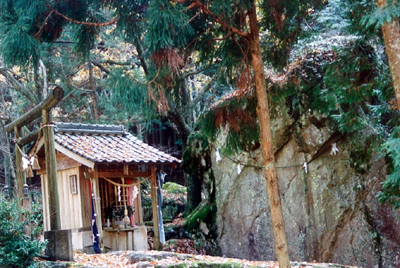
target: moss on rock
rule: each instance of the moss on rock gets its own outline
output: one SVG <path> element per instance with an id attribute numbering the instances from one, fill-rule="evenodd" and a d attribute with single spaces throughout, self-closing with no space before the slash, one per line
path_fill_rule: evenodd
<path id="1" fill-rule="evenodd" d="M 162 189 L 166 191 L 168 195 L 169 194 L 186 194 L 187 190 L 187 188 L 186 187 L 176 183 L 172 182 L 167 182 L 163 185 Z"/>

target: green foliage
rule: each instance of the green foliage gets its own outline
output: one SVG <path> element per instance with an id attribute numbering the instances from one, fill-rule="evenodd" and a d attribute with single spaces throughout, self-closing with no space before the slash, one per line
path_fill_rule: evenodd
<path id="1" fill-rule="evenodd" d="M 179 5 L 175 5 L 167 0 L 156 0 L 150 2 L 147 13 L 148 22 L 148 26 L 146 34 L 146 43 L 151 54 L 161 49 L 179 48 L 182 49 L 186 44 L 189 37 L 193 35 L 193 30 L 187 22 L 190 18 L 184 13 Z"/>
<path id="2" fill-rule="evenodd" d="M 383 26 L 384 23 L 388 23 L 397 18 L 400 17 L 400 4 L 396 1 L 391 1 L 389 0 L 387 4 L 381 7 L 376 7 L 370 14 L 366 15 L 362 18 L 360 23 L 361 27 L 370 28 L 372 28 L 376 30 Z"/>
<path id="3" fill-rule="evenodd" d="M 259 127 L 255 120 L 257 118 L 256 111 L 256 97 L 250 97 L 248 98 L 236 98 L 228 101 L 222 105 L 211 110 L 202 117 L 199 123 L 200 128 L 202 133 L 207 136 L 213 143 L 223 128 L 227 127 L 228 132 L 222 152 L 229 155 L 242 151 L 250 151 L 259 147 Z"/>
<path id="4" fill-rule="evenodd" d="M 186 194 L 187 190 L 187 188 L 186 187 L 173 182 L 167 182 L 163 185 L 162 189 L 166 191 L 169 195 L 169 193 L 176 194 Z"/>
<path id="5" fill-rule="evenodd" d="M 0 49 L 2 53 L 2 57 L 7 66 L 15 65 L 26 66 L 32 60 L 35 64 L 39 58 L 39 45 L 36 39 L 31 36 L 21 27 L 14 26 L 8 31 L 3 35 L 7 35 L 7 38 L 4 38 L 0 45 Z"/>
<path id="6" fill-rule="evenodd" d="M 142 75 L 138 70 L 129 71 L 129 70 L 120 68 L 114 70 L 108 75 L 106 83 L 107 87 L 106 98 L 100 101 L 109 108 L 112 115 L 114 110 L 114 116 L 118 116 L 118 111 L 123 111 L 122 117 L 128 117 L 134 118 L 141 115 L 145 118 L 150 119 L 154 110 L 153 103 L 149 101 L 147 93 L 148 88 Z"/>
<path id="7" fill-rule="evenodd" d="M 307 30 L 302 29 L 302 25 L 308 25 L 312 19 L 312 14 L 322 7 L 323 1 L 313 1 L 299 0 L 291 1 L 289 0 L 273 1 L 264 0 L 260 5 L 260 11 L 262 18 L 260 25 L 262 30 L 266 31 L 267 33 L 262 39 L 263 47 L 268 48 L 264 52 L 263 56 L 269 64 L 277 68 L 281 68 L 287 65 L 289 53 L 293 46 L 300 37 L 308 36 Z"/>
<path id="8" fill-rule="evenodd" d="M 41 231 L 41 218 L 37 216 L 41 211 L 34 211 L 30 212 L 22 210 L 14 200 L 8 200 L 2 195 L 0 195 L 0 267 L 6 267 L 15 268 L 19 267 L 23 268 L 28 267 L 36 267 L 37 263 L 33 262 L 34 257 L 41 253 L 44 248 L 45 243 L 39 241 L 38 236 Z M 26 236 L 25 231 L 29 225 L 32 229 L 32 237 Z M 35 205 L 33 209 L 37 208 Z"/>
<path id="9" fill-rule="evenodd" d="M 40 54 L 38 41 L 32 36 L 36 28 L 34 24 L 36 17 L 45 9 L 44 5 L 45 1 L 39 0 L 38 1 L 32 0 L 27 1 L 23 0 L 10 1 L 6 0 L 1 0 L 0 5 L 1 10 L 0 17 L 0 33 L 2 41 L 0 47 L 2 58 L 7 66 L 16 65 L 25 66 L 30 62 L 37 63 Z"/>
<path id="10" fill-rule="evenodd" d="M 384 143 L 383 148 L 387 153 L 389 162 L 389 166 L 391 170 L 391 172 L 383 184 L 383 191 L 378 194 L 379 201 L 383 203 L 387 202 L 397 208 L 400 208 L 400 130 L 397 126 L 393 131 L 389 139 Z"/>
<path id="11" fill-rule="evenodd" d="M 342 3 L 342 10 L 346 10 L 345 14 L 350 23 L 350 27 L 346 28 L 349 32 L 357 35 L 362 38 L 375 38 L 377 33 L 375 26 L 374 21 L 377 22 L 375 16 L 371 16 L 371 14 L 375 13 L 375 15 L 379 15 L 376 12 L 378 8 L 375 1 L 363 0 L 347 0 Z"/>

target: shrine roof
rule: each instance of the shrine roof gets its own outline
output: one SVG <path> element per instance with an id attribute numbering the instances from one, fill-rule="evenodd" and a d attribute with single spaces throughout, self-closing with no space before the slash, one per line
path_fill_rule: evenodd
<path id="1" fill-rule="evenodd" d="M 109 125 L 98 125 L 70 123 L 61 123 L 57 122 L 55 126 L 55 142 L 60 146 L 84 158 L 97 163 L 111 162 L 130 163 L 153 163 L 157 164 L 168 163 L 180 163 L 180 160 L 149 145 L 127 132 L 123 126 Z"/>

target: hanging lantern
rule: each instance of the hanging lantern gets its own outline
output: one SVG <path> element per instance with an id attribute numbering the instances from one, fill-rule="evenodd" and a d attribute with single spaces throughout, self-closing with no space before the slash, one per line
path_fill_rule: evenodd
<path id="1" fill-rule="evenodd" d="M 23 187 L 23 194 L 24 198 L 28 197 L 29 191 L 28 185 L 26 184 L 24 184 Z"/>
<path id="2" fill-rule="evenodd" d="M 4 189 L 3 187 L 3 192 L 6 198 L 9 198 L 10 196 L 10 189 L 8 185 L 5 185 Z"/>

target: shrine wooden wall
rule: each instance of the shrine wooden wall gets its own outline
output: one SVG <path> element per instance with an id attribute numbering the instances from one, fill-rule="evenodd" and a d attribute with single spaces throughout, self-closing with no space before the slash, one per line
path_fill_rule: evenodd
<path id="1" fill-rule="evenodd" d="M 90 231 L 91 223 L 90 197 L 88 180 L 83 177 L 79 167 L 57 171 L 57 185 L 59 197 L 61 228 L 64 229 L 78 229 L 88 227 Z M 43 211 L 44 213 L 44 227 L 45 231 L 50 230 L 49 206 L 48 201 L 47 174 L 42 174 Z M 76 175 L 76 183 L 71 181 L 73 181 Z"/>

